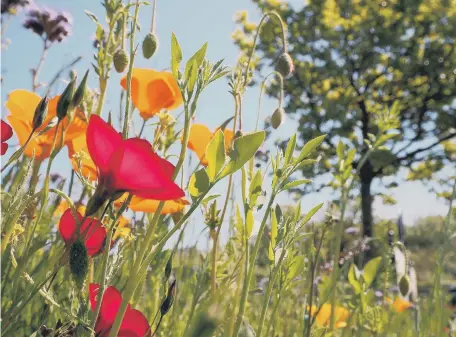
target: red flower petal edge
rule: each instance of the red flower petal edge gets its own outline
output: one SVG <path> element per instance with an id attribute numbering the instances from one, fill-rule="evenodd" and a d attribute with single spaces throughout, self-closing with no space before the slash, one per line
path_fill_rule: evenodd
<path id="1" fill-rule="evenodd" d="M 8 148 L 8 144 L 4 143 L 12 137 L 13 133 L 11 126 L 2 120 L 1 121 L 1 146 L 1 155 L 4 155 L 6 152 Z"/>
<path id="2" fill-rule="evenodd" d="M 95 327 L 95 331 L 98 337 L 108 337 L 111 328 L 115 320 L 116 315 L 121 303 L 122 299 L 120 292 L 115 287 L 109 286 L 104 292 L 101 304 L 100 311 Z M 144 315 L 138 310 L 131 309 L 129 304 L 122 322 L 118 335 L 120 337 L 151 337 L 150 325 Z M 95 312 L 98 301 L 98 295 L 100 286 L 97 284 L 89 284 L 89 297 L 92 311 Z"/>
<path id="3" fill-rule="evenodd" d="M 92 218 L 86 218 L 82 224 L 79 233 L 87 249 L 89 256 L 93 256 L 101 252 L 104 246 L 106 237 L 106 230 L 100 221 Z M 77 218 L 76 220 L 70 208 L 63 213 L 59 223 L 59 232 L 66 244 L 69 246 L 75 241 L 78 235 L 77 232 L 77 222 L 83 221 L 83 217 L 77 211 Z"/>

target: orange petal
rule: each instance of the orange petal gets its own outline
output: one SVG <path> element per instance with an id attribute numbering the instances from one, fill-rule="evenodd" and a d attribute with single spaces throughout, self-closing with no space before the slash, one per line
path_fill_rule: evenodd
<path id="1" fill-rule="evenodd" d="M 205 152 L 208 145 L 210 141 L 214 136 L 207 126 L 200 124 L 193 124 L 190 129 L 189 139 L 188 144 L 188 148 L 195 152 L 195 153 L 201 161 L 202 165 L 207 166 L 207 160 L 205 157 Z"/>
<path id="2" fill-rule="evenodd" d="M 70 161 L 71 159 L 73 169 L 80 172 L 85 178 L 91 181 L 96 181 L 98 174 L 97 167 L 91 158 L 87 148 L 86 135 L 82 133 L 82 135 L 74 139 L 67 143 L 69 155 Z M 81 167 L 79 167 L 78 162 L 74 156 L 78 153 L 84 157 L 81 161 Z"/>
<path id="3" fill-rule="evenodd" d="M 412 307 L 413 305 L 412 303 L 400 297 L 398 297 L 393 303 L 392 305 L 395 311 L 399 313 L 403 312 L 408 309 Z"/>
<path id="4" fill-rule="evenodd" d="M 44 135 L 31 139 L 27 145 L 24 150 L 24 154 L 29 157 L 32 157 L 33 152 L 35 152 L 35 159 L 39 160 L 43 160 L 49 157 L 51 152 L 52 142 L 46 135 Z M 21 145 L 24 145 L 30 134 L 32 130 L 32 126 L 30 121 L 26 121 L 18 119 L 12 116 L 7 116 L 8 121 L 14 130 L 18 138 Z"/>
<path id="5" fill-rule="evenodd" d="M 158 113 L 162 109 L 166 109 L 171 110 L 177 108 L 183 101 L 178 85 L 172 74 L 168 72 L 160 72 L 150 69 L 134 68 L 132 73 L 131 88 L 131 94 L 132 100 L 135 106 L 139 111 L 142 118 L 147 119 Z M 121 80 L 120 84 L 126 91 L 126 75 Z"/>
<path id="6" fill-rule="evenodd" d="M 135 196 L 133 196 L 129 205 L 130 209 L 137 212 L 146 212 L 155 213 L 159 205 L 160 201 L 151 199 L 146 199 Z M 160 214 L 171 214 L 179 212 L 183 210 L 185 206 L 190 204 L 185 198 L 181 198 L 181 199 L 165 201 L 164 206 Z M 128 194 L 124 194 L 123 196 L 115 201 L 115 206 L 119 208 L 127 198 Z"/>
<path id="7" fill-rule="evenodd" d="M 325 303 L 321 308 L 316 318 L 317 323 L 321 326 L 325 326 L 328 322 L 330 317 L 331 311 L 331 305 L 327 303 Z"/>
<path id="8" fill-rule="evenodd" d="M 6 108 L 10 111 L 11 115 L 20 120 L 29 121 L 31 122 L 33 119 L 35 110 L 41 99 L 38 95 L 30 91 L 20 89 L 12 91 L 8 96 L 8 99 L 5 104 Z"/>

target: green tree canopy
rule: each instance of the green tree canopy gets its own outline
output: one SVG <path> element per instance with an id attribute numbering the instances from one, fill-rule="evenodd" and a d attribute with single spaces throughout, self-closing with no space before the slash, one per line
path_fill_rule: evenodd
<path id="1" fill-rule="evenodd" d="M 389 141 L 387 145 L 390 150 L 376 151 L 361 169 L 359 177 L 364 235 L 372 236 L 372 197 L 371 184 L 374 179 L 396 174 L 399 168 L 405 167 L 410 170 L 410 179 L 421 179 L 419 172 L 423 166 L 427 169 L 427 177 L 440 170 L 448 163 L 454 164 L 454 145 L 448 145 L 456 139 L 456 54 L 455 50 L 456 30 L 456 0 L 309 0 L 300 8 L 295 8 L 281 1 L 273 0 L 252 0 L 263 14 L 274 10 L 281 16 L 288 27 L 289 52 L 294 61 L 295 70 L 292 76 L 285 81 L 285 110 L 298 122 L 301 144 L 323 133 L 329 134 L 324 143 L 325 158 L 319 166 L 317 174 L 327 174 L 337 159 L 336 146 L 341 138 L 346 145 L 359 149 L 358 157 L 365 151 L 364 141 L 377 131 L 378 125 L 374 118 L 379 112 L 392 107 L 395 101 L 399 102 L 400 122 L 400 137 Z M 271 17 L 261 28 L 253 65 L 259 70 L 274 63 L 281 51 L 281 29 L 278 21 Z M 233 39 L 245 56 L 251 52 L 257 25 L 249 22 L 246 12 L 240 12 L 236 18 L 239 28 L 233 35 Z M 277 97 L 279 88 L 275 83 L 266 88 L 269 95 Z M 302 171 L 305 176 L 312 172 Z"/>

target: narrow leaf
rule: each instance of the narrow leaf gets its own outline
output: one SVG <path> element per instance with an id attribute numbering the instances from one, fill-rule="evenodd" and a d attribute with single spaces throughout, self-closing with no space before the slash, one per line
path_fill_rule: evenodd
<path id="1" fill-rule="evenodd" d="M 224 133 L 219 129 L 208 145 L 206 150 L 205 157 L 208 163 L 207 168 L 207 174 L 210 182 L 212 182 L 223 167 L 225 163 L 226 156 L 225 155 L 225 146 Z"/>

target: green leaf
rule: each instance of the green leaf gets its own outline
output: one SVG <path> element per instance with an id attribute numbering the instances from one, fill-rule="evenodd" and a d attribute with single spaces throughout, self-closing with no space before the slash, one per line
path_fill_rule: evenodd
<path id="1" fill-rule="evenodd" d="M 239 207 L 240 206 L 236 205 L 236 210 L 235 223 L 235 227 L 237 230 L 241 235 L 242 237 L 244 234 L 244 224 Z"/>
<path id="2" fill-rule="evenodd" d="M 288 272 L 287 277 L 288 281 L 293 279 L 303 272 L 304 267 L 305 265 L 305 261 L 304 256 L 295 256 L 293 259 Z"/>
<path id="3" fill-rule="evenodd" d="M 90 18 L 98 25 L 99 25 L 99 21 L 96 15 L 93 13 L 87 10 L 84 10 L 85 14 Z"/>
<path id="4" fill-rule="evenodd" d="M 278 220 L 276 214 L 276 213 L 273 209 L 271 212 L 271 242 L 274 249 L 275 247 L 278 234 Z"/>
<path id="5" fill-rule="evenodd" d="M 306 179 L 301 179 L 293 181 L 292 181 L 286 184 L 281 190 L 284 191 L 300 185 L 305 184 L 312 182 L 312 180 Z"/>
<path id="6" fill-rule="evenodd" d="M 256 152 L 263 143 L 265 138 L 265 131 L 261 131 L 253 133 L 244 135 L 234 140 L 233 146 L 233 150 L 229 154 L 230 160 L 223 170 L 220 176 L 223 177 L 233 173 L 240 169 L 250 158 L 254 156 Z"/>
<path id="7" fill-rule="evenodd" d="M 321 135 L 307 142 L 302 149 L 300 154 L 298 158 L 299 163 L 300 162 L 313 152 L 323 141 L 325 139 L 326 135 Z"/>
<path id="8" fill-rule="evenodd" d="M 356 154 L 356 149 L 354 148 L 349 150 L 347 155 L 345 159 L 345 166 L 350 166 L 352 164 Z"/>
<path id="9" fill-rule="evenodd" d="M 263 179 L 261 170 L 258 170 L 254 176 L 250 184 L 249 189 L 249 203 L 250 207 L 251 207 L 255 206 L 258 198 L 262 191 L 262 181 Z"/>
<path id="10" fill-rule="evenodd" d="M 225 145 L 224 134 L 222 130 L 218 130 L 215 135 L 211 140 L 207 147 L 205 155 L 208 163 L 207 167 L 207 171 L 208 177 L 210 182 L 212 182 L 223 167 L 225 163 L 226 156 L 225 155 Z"/>
<path id="11" fill-rule="evenodd" d="M 214 195 L 210 195 L 204 198 L 201 202 L 202 205 L 204 205 L 208 203 L 208 202 L 217 198 L 221 196 L 221 194 L 212 194 Z"/>
<path id="12" fill-rule="evenodd" d="M 199 68 L 203 62 L 206 54 L 207 46 L 207 42 L 187 61 L 185 69 L 185 79 L 187 82 L 187 88 L 189 92 L 193 92 L 194 87 L 196 83 L 198 71 Z"/>
<path id="13" fill-rule="evenodd" d="M 381 256 L 373 259 L 368 262 L 365 266 L 363 270 L 363 278 L 367 288 L 371 285 L 376 276 L 380 266 L 382 260 Z"/>
<path id="14" fill-rule="evenodd" d="M 190 179 L 189 186 L 189 192 L 191 196 L 195 198 L 199 196 L 208 190 L 210 183 L 208 176 L 205 169 L 201 167 L 201 169 L 195 172 Z"/>
<path id="15" fill-rule="evenodd" d="M 344 159 L 345 151 L 345 146 L 343 142 L 341 141 L 339 141 L 338 146 L 337 144 L 336 151 L 337 155 L 340 160 Z"/>
<path id="16" fill-rule="evenodd" d="M 300 170 L 307 166 L 314 164 L 318 162 L 318 160 L 312 159 L 304 159 L 306 160 L 302 160 L 298 166 L 293 170 L 295 171 Z"/>
<path id="17" fill-rule="evenodd" d="M 313 216 L 323 205 L 323 203 L 320 203 L 320 204 L 314 207 L 306 214 L 304 218 L 301 222 L 301 223 L 300 227 L 304 226 Z"/>
<path id="18" fill-rule="evenodd" d="M 178 76 L 178 71 L 180 63 L 182 60 L 182 52 L 178 41 L 174 33 L 175 32 L 172 32 L 171 43 L 171 69 L 174 76 L 176 79 Z"/>
<path id="19" fill-rule="evenodd" d="M 348 280 L 349 282 L 352 286 L 356 294 L 360 293 L 362 290 L 362 285 L 360 281 L 360 272 L 355 264 L 351 264 L 349 269 L 348 276 Z"/>
<path id="20" fill-rule="evenodd" d="M 397 137 L 401 134 L 398 133 L 392 133 L 388 134 L 384 134 L 380 136 L 377 140 L 374 145 L 376 147 L 380 146 L 384 144 L 388 141 Z"/>
<path id="21" fill-rule="evenodd" d="M 293 153 L 295 149 L 296 143 L 296 134 L 294 134 L 290 139 L 287 146 L 285 153 L 285 164 L 288 164 L 292 158 Z"/>

